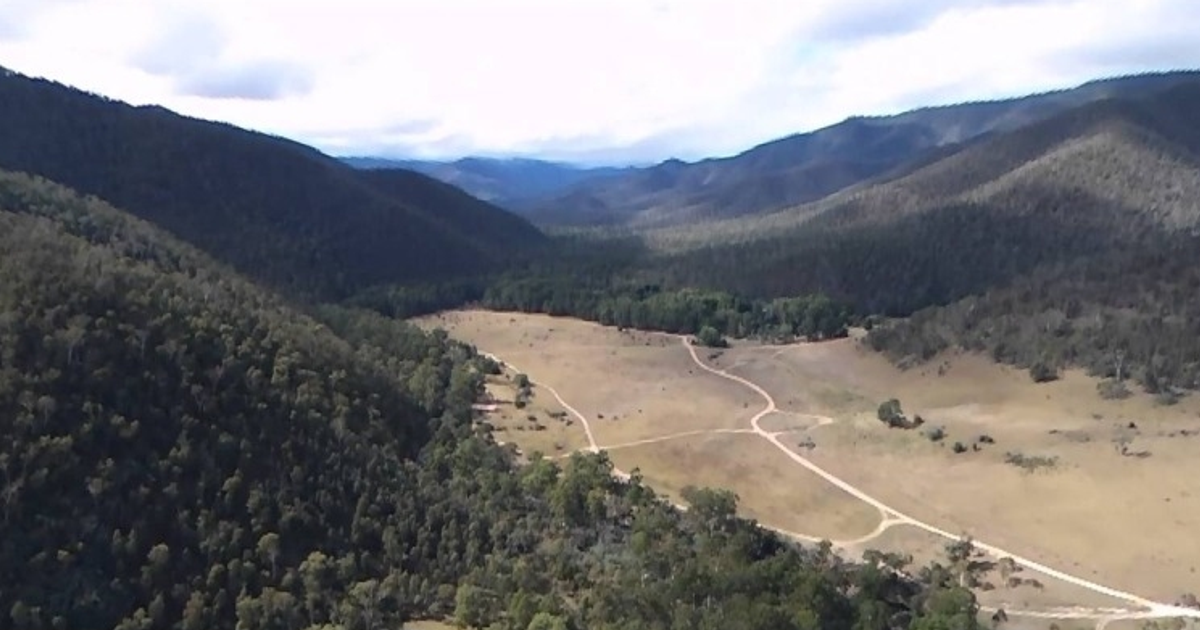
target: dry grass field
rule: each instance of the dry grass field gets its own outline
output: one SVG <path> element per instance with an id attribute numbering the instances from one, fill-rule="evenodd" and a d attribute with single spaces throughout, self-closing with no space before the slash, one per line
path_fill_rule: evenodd
<path id="1" fill-rule="evenodd" d="M 457 630 L 457 628 L 453 623 L 446 621 L 421 620 L 423 621 L 411 621 L 404 624 L 402 630 Z"/>
<path id="2" fill-rule="evenodd" d="M 998 566 L 981 572 L 979 579 L 994 588 L 977 590 L 977 595 L 982 606 L 1012 610 L 1044 610 L 1075 607 L 1113 608 L 1129 608 L 1128 603 L 1093 591 L 1030 571 L 1019 571 L 1009 576 L 1002 574 Z M 936 561 L 946 564 L 944 548 L 948 541 L 938 536 L 907 525 L 898 525 L 888 529 L 876 538 L 848 549 L 849 556 L 858 557 L 868 548 L 912 556 L 914 568 Z M 1015 577 L 1021 580 L 1020 584 L 1007 586 L 1005 577 Z M 1044 628 L 1049 623 L 1042 620 Z M 1027 580 L 1037 580 L 1036 584 Z"/>
<path id="3" fill-rule="evenodd" d="M 650 486 L 679 502 L 679 492 L 688 485 L 726 488 L 737 493 L 742 513 L 765 525 L 821 538 L 855 538 L 871 532 L 881 520 L 878 511 L 825 482 L 808 471 L 793 464 L 777 449 L 756 435 L 704 435 L 614 450 L 609 455 L 618 467 L 627 471 L 638 468 Z"/>
<path id="4" fill-rule="evenodd" d="M 551 395 L 534 395 L 525 408 L 519 409 L 514 406 L 517 389 L 512 379 L 514 375 L 510 369 L 502 376 L 490 377 L 487 384 L 487 391 L 497 410 L 484 414 L 484 418 L 493 428 L 493 434 L 498 442 L 517 444 L 527 456 L 539 452 L 550 457 L 566 454 L 586 448 L 588 444 L 582 427 Z"/>
<path id="5" fill-rule="evenodd" d="M 950 355 L 905 372 L 849 340 L 771 348 L 741 342 L 724 351 L 699 350 L 708 363 L 755 382 L 773 396 L 781 410 L 760 420 L 766 432 L 789 431 L 781 440 L 788 447 L 892 507 L 951 532 L 960 532 L 1089 580 L 1166 602 L 1200 589 L 1200 484 L 1200 401 L 1188 398 L 1171 407 L 1156 406 L 1147 395 L 1111 402 L 1098 396 L 1093 378 L 1070 372 L 1057 382 L 1035 385 L 1024 372 L 969 355 Z M 677 337 L 612 329 L 578 321 L 543 316 L 464 311 L 423 319 L 421 325 L 446 328 L 454 336 L 500 356 L 556 390 L 590 420 L 602 448 L 696 431 L 745 429 L 764 401 L 747 387 L 698 369 Z M 621 469 L 639 468 L 652 487 L 675 496 L 684 485 L 713 485 L 737 491 L 744 513 L 765 524 L 810 535 L 846 540 L 868 533 L 880 520 L 875 510 L 817 479 L 756 435 L 724 434 L 681 437 L 616 449 L 610 455 Z M 980 599 L 1033 606 L 1117 606 L 1112 599 L 1031 573 L 1045 588 L 998 589 Z M 872 541 L 880 548 L 894 546 L 923 560 L 934 559 L 944 545 L 902 525 Z M 920 414 L 927 423 L 917 430 L 888 429 L 874 417 L 879 401 L 896 396 L 910 416 Z M 565 427 L 557 434 L 506 429 L 506 437 L 528 451 L 537 439 L 582 447 L 578 427 Z M 1054 463 L 1033 471 L 1012 463 L 1012 454 Z M 933 443 L 925 432 L 941 426 L 946 438 Z M 553 402 L 550 394 L 535 387 L 537 405 Z M 831 416 L 833 423 L 818 423 L 809 413 Z M 967 452 L 954 453 L 953 443 L 962 441 Z M 1039 620 L 1029 627 L 1048 628 L 1049 621 Z"/>
<path id="6" fill-rule="evenodd" d="M 599 444 L 619 444 L 697 430 L 747 428 L 749 418 L 763 406 L 760 398 L 742 386 L 698 370 L 676 337 L 632 331 L 624 332 L 568 318 L 464 310 L 417 320 L 423 326 L 444 327 L 451 335 L 494 354 L 528 374 L 534 380 L 554 388 L 569 403 L 592 420 L 592 430 Z M 533 391 L 536 399 L 553 398 L 535 385 Z"/>
<path id="7" fill-rule="evenodd" d="M 774 391 L 804 387 L 825 395 L 813 395 L 814 408 L 837 418 L 836 423 L 810 431 L 815 448 L 802 450 L 805 456 L 892 506 L 949 531 L 960 531 L 1082 577 L 1169 602 L 1185 592 L 1200 591 L 1200 539 L 1193 526 L 1200 521 L 1200 461 L 1194 455 L 1200 447 L 1200 400 L 1186 399 L 1173 407 L 1156 406 L 1149 396 L 1137 395 L 1122 401 L 1105 401 L 1097 394 L 1094 380 L 1080 373 L 1068 373 L 1058 382 L 1036 385 L 1024 371 L 995 365 L 983 358 L 969 355 L 947 356 L 925 366 L 902 371 L 848 339 L 824 344 L 799 344 L 780 349 L 744 346 L 730 350 L 719 361 L 733 365 L 730 371 Z M 878 401 L 898 397 L 908 415 L 920 414 L 927 423 L 917 430 L 888 429 L 874 417 Z M 1031 471 L 1007 462 L 1009 453 L 1056 459 L 1053 466 Z M 943 427 L 947 437 L 936 444 L 926 437 L 927 428 Z M 1123 456 L 1114 439 L 1131 439 Z M 957 455 L 951 447 L 961 441 L 969 450 Z M 973 446 L 986 434 L 996 443 Z M 780 374 L 794 375 L 793 385 L 780 381 Z"/>

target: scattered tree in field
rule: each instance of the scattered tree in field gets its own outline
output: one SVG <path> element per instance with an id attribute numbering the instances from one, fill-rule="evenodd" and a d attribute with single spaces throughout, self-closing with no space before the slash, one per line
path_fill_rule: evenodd
<path id="1" fill-rule="evenodd" d="M 896 399 L 890 399 L 881 403 L 877 410 L 877 418 L 890 428 L 913 429 L 923 425 L 926 421 L 918 414 L 911 420 L 906 417 L 901 407 L 900 402 Z"/>
<path id="2" fill-rule="evenodd" d="M 1048 362 L 1044 360 L 1039 360 L 1028 369 L 1032 380 L 1036 383 L 1044 383 L 1054 381 L 1059 378 L 1058 370 Z"/>
<path id="3" fill-rule="evenodd" d="M 727 347 L 728 343 L 718 330 L 715 327 L 709 326 L 702 327 L 697 335 L 697 342 L 706 347 L 721 348 Z"/>
<path id="4" fill-rule="evenodd" d="M 514 384 L 517 388 L 514 400 L 514 404 L 518 409 L 522 409 L 526 407 L 533 395 L 532 388 L 532 382 L 526 374 L 519 373 L 514 376 Z"/>
<path id="5" fill-rule="evenodd" d="M 945 548 L 947 559 L 960 587 L 973 588 L 979 585 L 979 576 L 994 567 L 991 562 L 979 559 L 980 555 L 970 537 L 964 537 L 954 542 L 947 544 Z"/>
<path id="6" fill-rule="evenodd" d="M 877 418 L 882 422 L 890 427 L 901 427 L 907 425 L 907 419 L 903 412 L 899 399 L 892 398 L 880 404 L 877 411 Z"/>
<path id="7" fill-rule="evenodd" d="M 1012 557 L 1007 556 L 997 561 L 997 568 L 1002 582 L 1008 587 L 1010 578 L 1020 570 L 1019 566 Z"/>
<path id="8" fill-rule="evenodd" d="M 1107 400 L 1119 400 L 1127 398 L 1131 395 L 1131 392 L 1123 381 L 1115 379 L 1105 379 L 1097 384 L 1097 389 L 1101 397 Z"/>

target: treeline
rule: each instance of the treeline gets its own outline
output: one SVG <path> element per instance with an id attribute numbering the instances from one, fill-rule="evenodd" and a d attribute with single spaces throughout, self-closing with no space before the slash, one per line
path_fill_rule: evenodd
<path id="1" fill-rule="evenodd" d="M 797 338 L 824 339 L 844 336 L 853 317 L 851 309 L 822 295 L 784 298 L 769 300 L 743 298 L 723 291 L 686 288 L 668 289 L 656 284 L 626 285 L 615 282 L 587 282 L 574 275 L 507 277 L 493 283 L 484 294 L 481 303 L 489 309 L 573 316 L 608 325 L 683 334 L 696 334 L 708 327 L 720 334 L 741 338 L 753 337 L 777 341 L 787 341 Z"/>
<path id="2" fill-rule="evenodd" d="M 1064 264 L 1045 267 L 1002 288 L 957 302 L 947 307 L 918 311 L 912 317 L 877 327 L 868 334 L 868 343 L 899 362 L 927 359 L 947 348 L 960 347 L 986 353 L 999 361 L 1025 367 L 1044 365 L 1053 368 L 1080 367 L 1101 378 L 1140 383 L 1148 393 L 1164 393 L 1163 400 L 1168 402 L 1174 389 L 1200 389 L 1200 238 L 1185 234 L 1158 234 L 1141 246 L 1116 248 Z"/>
<path id="3" fill-rule="evenodd" d="M 853 306 L 858 313 L 904 316 L 926 307 L 944 304 L 1000 286 L 1041 266 L 1088 255 L 1119 244 L 1124 238 L 1106 226 L 1063 211 L 1056 200 L 1047 198 L 1040 204 L 1030 202 L 1027 213 L 1017 214 L 985 205 L 955 204 L 884 223 L 845 227 L 815 223 L 802 231 L 744 243 L 721 243 L 719 234 L 711 246 L 664 257 L 654 263 L 662 279 L 671 286 L 707 286 L 740 294 L 768 297 L 821 293 Z M 1102 203 L 1081 198 L 1072 203 L 1098 215 Z M 1132 233 L 1142 228 L 1144 223 L 1128 219 L 1126 228 Z"/>
<path id="4" fill-rule="evenodd" d="M 406 319 L 452 309 L 479 301 L 483 297 L 488 281 L 481 278 L 468 278 L 436 283 L 425 283 L 409 285 L 387 285 L 375 286 L 357 293 L 343 302 L 347 306 L 366 309 L 397 319 Z"/>
<path id="5" fill-rule="evenodd" d="M 925 630 L 975 627 L 976 603 L 952 567 L 906 568 L 900 559 L 876 554 L 869 563 L 843 563 L 827 547 L 800 548 L 735 516 L 736 498 L 726 492 L 689 491 L 690 511 L 680 513 L 637 481 L 618 481 L 604 455 L 577 455 L 560 465 L 543 459 L 524 467 L 471 421 L 470 404 L 480 396 L 486 363 L 471 348 L 379 315 L 342 307 L 320 307 L 308 317 L 148 225 L 40 180 L 0 173 L 0 456 L 0 626 L 22 630 L 49 628 L 200 629 L 217 628 L 364 630 L 398 626 L 409 619 L 453 617 L 460 625 L 508 630 L 627 630 L 677 628 L 852 628 Z"/>

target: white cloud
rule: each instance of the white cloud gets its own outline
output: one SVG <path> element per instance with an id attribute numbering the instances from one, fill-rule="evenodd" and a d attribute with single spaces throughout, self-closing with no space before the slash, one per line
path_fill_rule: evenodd
<path id="1" fill-rule="evenodd" d="M 0 25 L 19 19 L 21 27 L 0 30 L 0 65 L 138 103 L 156 102 L 191 115 L 219 119 L 300 139 L 337 153 L 398 152 L 432 155 L 528 153 L 557 157 L 632 159 L 725 154 L 774 137 L 838 121 L 850 115 L 892 112 L 922 104 L 1021 94 L 1128 71 L 1200 65 L 1200 12 L 1192 0 L 988 0 L 866 1 L 694 0 L 343 0 L 337 3 L 267 0 L 0 0 Z"/>

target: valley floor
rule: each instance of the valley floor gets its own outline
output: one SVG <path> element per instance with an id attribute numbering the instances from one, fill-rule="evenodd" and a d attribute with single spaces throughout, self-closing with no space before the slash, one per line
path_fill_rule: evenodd
<path id="1" fill-rule="evenodd" d="M 1200 616 L 1169 606 L 1184 593 L 1200 591 L 1200 541 L 1193 532 L 1200 519 L 1200 494 L 1193 488 L 1200 464 L 1191 454 L 1200 442 L 1200 402 L 1188 398 L 1174 407 L 1156 407 L 1147 396 L 1107 402 L 1096 394 L 1094 380 L 1072 372 L 1056 383 L 1034 385 L 1025 374 L 970 355 L 946 356 L 924 367 L 901 371 L 851 340 L 772 347 L 740 342 L 726 351 L 689 347 L 679 336 L 614 329 L 572 319 L 464 310 L 421 319 L 423 327 L 440 327 L 526 373 L 536 382 L 531 406 L 518 411 L 511 404 L 513 371 L 488 385 L 498 404 L 489 417 L 499 440 L 557 457 L 588 448 L 606 449 L 620 470 L 639 470 L 651 486 L 676 500 L 686 485 L 705 485 L 735 490 L 745 515 L 804 540 L 830 539 L 849 555 L 873 548 L 910 554 L 920 563 L 940 558 L 948 539 L 967 534 L 998 557 L 1012 555 L 1024 565 L 1013 584 L 994 567 L 982 580 L 995 587 L 978 593 L 984 607 L 1002 607 L 1029 628 L 1076 619 L 1087 625 L 1135 614 Z M 874 417 L 879 401 L 894 397 L 927 422 L 919 430 L 888 429 Z M 1047 465 L 1032 471 L 1009 462 L 1018 454 L 1029 461 L 1040 456 Z M 934 443 L 925 432 L 942 426 L 946 437 Z M 958 441 L 967 452 L 954 453 Z"/>

